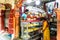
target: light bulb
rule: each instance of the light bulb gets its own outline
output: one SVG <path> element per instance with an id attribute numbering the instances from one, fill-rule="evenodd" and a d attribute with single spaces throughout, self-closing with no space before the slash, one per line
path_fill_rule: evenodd
<path id="1" fill-rule="evenodd" d="M 30 3 L 32 2 L 32 0 L 28 0 L 25 2 Z"/>
<path id="2" fill-rule="evenodd" d="M 40 3 L 40 1 L 38 1 L 40 0 L 36 1 L 36 5 L 39 5 Z"/>

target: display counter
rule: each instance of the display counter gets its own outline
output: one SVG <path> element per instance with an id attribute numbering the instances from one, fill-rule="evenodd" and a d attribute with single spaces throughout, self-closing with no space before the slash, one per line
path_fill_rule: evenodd
<path id="1" fill-rule="evenodd" d="M 23 40 L 27 39 L 25 40 L 32 39 L 34 38 L 34 40 L 36 36 L 38 39 L 38 35 L 42 34 L 41 33 L 42 26 L 40 26 L 39 22 L 40 24 L 40 21 L 36 21 L 30 22 L 32 21 L 28 22 L 30 21 L 22 21 L 21 24 L 21 37 Z"/>

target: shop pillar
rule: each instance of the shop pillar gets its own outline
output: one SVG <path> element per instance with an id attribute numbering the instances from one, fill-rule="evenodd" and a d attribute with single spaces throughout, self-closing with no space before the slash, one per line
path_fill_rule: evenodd
<path id="1" fill-rule="evenodd" d="M 17 4 L 14 5 L 14 9 L 11 9 L 9 16 L 9 32 L 10 34 L 14 34 L 14 38 L 18 38 L 19 36 L 19 32 L 20 34 L 19 29 L 20 29 L 19 22 L 20 24 L 19 20 L 20 14 L 20 10 L 19 10 L 22 6 L 23 0 L 19 0 L 17 3 Z"/>
<path id="2" fill-rule="evenodd" d="M 3 30 L 4 30 L 4 10 L 0 10 L 0 31 Z"/>
<path id="3" fill-rule="evenodd" d="M 13 24 L 14 20 L 13 22 L 14 15 L 14 11 L 13 8 L 10 12 L 9 17 L 9 24 L 8 31 L 10 34 L 14 34 L 14 25 Z"/>
<path id="4" fill-rule="evenodd" d="M 57 40 L 60 40 L 60 8 L 56 9 L 55 11 L 57 14 Z"/>
<path id="5" fill-rule="evenodd" d="M 19 32 L 20 34 L 19 29 L 20 29 L 19 22 L 20 24 L 19 19 L 20 15 L 19 8 L 16 7 L 15 11 L 14 12 L 14 19 L 13 17 L 14 23 L 14 37 L 17 38 L 19 37 Z"/>
<path id="6" fill-rule="evenodd" d="M 19 0 L 19 3 L 18 1 L 14 8 L 15 11 L 14 12 L 15 17 L 14 18 L 15 23 L 14 21 L 14 23 L 15 27 L 14 25 L 15 35 L 14 33 L 15 38 L 18 38 L 20 33 L 20 29 L 21 31 L 19 24 L 20 26 L 20 21 L 19 23 L 20 19 L 19 21 L 20 17 L 21 14 L 20 13 L 21 10 L 20 9 L 22 6 L 23 0 Z"/>

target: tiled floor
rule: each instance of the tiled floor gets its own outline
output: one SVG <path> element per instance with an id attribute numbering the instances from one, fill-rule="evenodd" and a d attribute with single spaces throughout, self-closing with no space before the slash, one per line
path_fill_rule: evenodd
<path id="1" fill-rule="evenodd" d="M 0 40 L 10 40 L 11 39 L 8 35 L 8 33 L 4 32 L 0 32 Z"/>
<path id="2" fill-rule="evenodd" d="M 53 36 L 52 35 L 51 40 L 57 40 L 55 36 Z M 42 39 L 37 39 L 40 40 Z"/>
<path id="3" fill-rule="evenodd" d="M 0 33 L 0 40 L 10 40 L 10 38 L 7 33 Z M 51 36 L 51 40 L 56 40 L 56 37 L 55 36 Z M 19 40 L 21 40 L 20 38 Z M 39 38 L 38 40 L 40 40 Z M 15 40 L 15 39 L 14 38 L 14 40 Z M 18 39 L 17 38 L 17 40 L 18 40 Z"/>

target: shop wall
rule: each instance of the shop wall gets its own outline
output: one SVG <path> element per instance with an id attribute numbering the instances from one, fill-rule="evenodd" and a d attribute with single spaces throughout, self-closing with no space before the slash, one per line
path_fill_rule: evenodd
<path id="1" fill-rule="evenodd" d="M 12 5 L 12 8 L 14 8 L 14 6 L 15 0 L 6 0 L 6 3 L 8 3 Z"/>
<path id="2" fill-rule="evenodd" d="M 15 0 L 0 0 L 0 3 L 6 4 L 7 3 L 11 4 L 13 9 L 14 7 Z"/>
<path id="3" fill-rule="evenodd" d="M 60 0 L 56 0 L 57 3 L 58 1 L 58 5 L 57 16 L 57 40 L 60 40 Z"/>
<path id="4" fill-rule="evenodd" d="M 5 0 L 0 0 L 0 3 L 5 3 Z"/>

